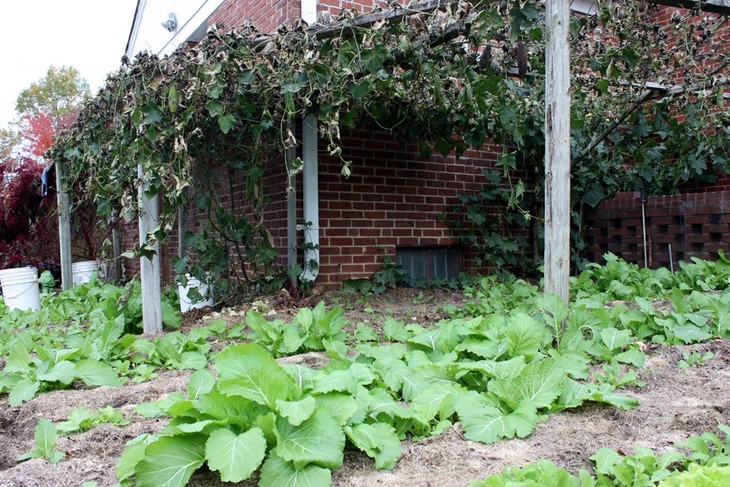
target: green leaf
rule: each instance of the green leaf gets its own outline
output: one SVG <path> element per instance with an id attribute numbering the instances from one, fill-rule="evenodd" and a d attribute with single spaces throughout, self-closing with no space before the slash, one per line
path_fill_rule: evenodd
<path id="1" fill-rule="evenodd" d="M 600 388 L 592 393 L 589 400 L 602 403 L 605 403 L 623 410 L 628 410 L 638 406 L 638 400 L 622 394 L 613 391 L 611 386 L 607 384 L 602 384 Z"/>
<path id="2" fill-rule="evenodd" d="M 605 475 L 613 475 L 613 469 L 616 463 L 620 461 L 621 457 L 617 452 L 608 448 L 600 448 L 590 459 L 596 464 L 595 468 L 597 473 Z"/>
<path id="3" fill-rule="evenodd" d="M 156 435 L 144 434 L 128 442 L 125 449 L 116 464 L 115 472 L 119 480 L 122 481 L 133 476 L 137 465 L 144 459 L 147 446 L 158 438 Z"/>
<path id="4" fill-rule="evenodd" d="M 551 358 L 533 362 L 525 366 L 520 373 L 513 381 L 497 380 L 490 383 L 490 391 L 514 406 L 526 399 L 537 408 L 549 407 L 558 397 L 562 390 L 562 382 L 565 377 L 565 371 L 558 359 Z"/>
<path id="5" fill-rule="evenodd" d="M 211 433 L 205 447 L 206 459 L 211 470 L 220 472 L 221 480 L 225 482 L 239 482 L 250 477 L 262 462 L 266 453 L 267 444 L 262 430 L 258 428 L 253 428 L 241 434 L 237 435 L 231 431 L 223 428 Z"/>
<path id="6" fill-rule="evenodd" d="M 537 320 L 524 313 L 519 312 L 509 318 L 505 332 L 505 337 L 507 341 L 509 354 L 510 358 L 523 355 L 529 359 L 538 355 L 546 330 Z"/>
<path id="7" fill-rule="evenodd" d="M 292 425 L 284 419 L 278 419 L 276 425 L 276 434 L 278 442 L 276 452 L 282 459 L 294 462 L 298 465 L 313 463 L 331 469 L 339 468 L 342 464 L 345 436 L 339 423 L 324 409 L 316 409 L 312 416 L 298 426 Z"/>
<path id="8" fill-rule="evenodd" d="M 258 346 L 253 344 L 229 346 L 220 353 L 216 360 L 216 368 L 219 374 L 218 387 L 221 393 L 228 395 L 235 395 L 244 397 L 275 410 L 276 400 L 288 400 L 294 388 L 293 380 L 286 372 L 268 353 Z"/>
<path id="9" fill-rule="evenodd" d="M 292 461 L 286 461 L 272 452 L 262 467 L 259 483 L 259 487 L 327 487 L 331 485 L 331 470 L 311 464 L 306 465 L 297 469 Z"/>
<path id="10" fill-rule="evenodd" d="M 195 470 L 201 466 L 205 459 L 205 444 L 206 436 L 202 434 L 192 434 L 188 435 L 163 436 L 146 447 L 144 460 L 140 461 L 135 470 L 138 487 L 182 487 L 186 485 Z"/>
<path id="11" fill-rule="evenodd" d="M 220 129 L 223 134 L 227 134 L 234 125 L 236 121 L 235 117 L 231 113 L 227 113 L 224 115 L 218 117 L 218 122 Z"/>
<path id="12" fill-rule="evenodd" d="M 301 400 L 295 401 L 289 401 L 277 400 L 276 404 L 279 412 L 282 416 L 286 418 L 291 425 L 297 426 L 310 417 L 314 411 L 317 402 L 313 396 L 309 396 Z"/>
<path id="13" fill-rule="evenodd" d="M 630 330 L 619 330 L 612 327 L 601 330 L 601 341 L 611 350 L 622 349 L 632 342 L 632 335 Z"/>
<path id="14" fill-rule="evenodd" d="M 56 440 L 57 436 L 54 424 L 49 420 L 45 418 L 41 418 L 38 422 L 35 429 L 35 442 L 38 449 L 43 455 L 44 457 L 48 457 L 52 452 L 56 450 Z"/>
<path id="15" fill-rule="evenodd" d="M 206 106 L 211 116 L 215 117 L 223 114 L 225 110 L 221 102 L 217 101 L 210 101 Z"/>
<path id="16" fill-rule="evenodd" d="M 390 469 L 394 468 L 402 452 L 401 443 L 393 426 L 382 423 L 375 423 L 373 424 L 359 424 L 345 430 L 348 437 L 356 447 L 363 451 L 369 456 L 375 460 L 375 468 L 379 470 L 382 469 Z"/>
<path id="17" fill-rule="evenodd" d="M 349 394 L 339 393 L 329 393 L 327 394 L 314 396 L 316 400 L 316 406 L 327 409 L 334 419 L 338 421 L 340 425 L 344 426 L 355 413 L 358 409 L 358 405 L 356 399 Z"/>
<path id="18" fill-rule="evenodd" d="M 44 374 L 39 374 L 37 379 L 46 382 L 59 382 L 63 384 L 68 385 L 76 379 L 76 374 L 74 373 L 75 365 L 67 360 L 63 360 L 52 367 L 49 371 Z"/>
<path id="19" fill-rule="evenodd" d="M 14 407 L 19 406 L 24 402 L 34 398 L 38 391 L 40 386 L 40 382 L 27 379 L 22 379 L 13 385 L 10 391 L 8 398 L 9 406 Z"/>
<path id="20" fill-rule="evenodd" d="M 188 386 L 188 399 L 197 399 L 202 395 L 211 392 L 215 384 L 215 378 L 207 368 L 200 368 L 191 375 Z"/>
<path id="21" fill-rule="evenodd" d="M 638 348 L 634 347 L 616 355 L 615 358 L 618 362 L 632 365 L 636 367 L 642 367 L 646 359 L 646 355 Z"/>
<path id="22" fill-rule="evenodd" d="M 369 92 L 370 88 L 370 84 L 366 79 L 364 82 L 351 84 L 349 90 L 350 93 L 355 100 L 358 100 L 365 96 Z"/>
<path id="23" fill-rule="evenodd" d="M 537 422 L 537 417 L 535 407 L 527 401 L 523 401 L 513 413 L 506 414 L 497 407 L 489 402 L 482 396 L 475 392 L 468 392 L 457 398 L 456 409 L 462 424 L 466 438 L 472 440 L 489 444 L 506 438 L 510 438 L 516 435 L 523 437 L 532 432 Z"/>
<path id="24" fill-rule="evenodd" d="M 86 384 L 92 386 L 116 386 L 121 385 L 118 375 L 111 366 L 96 360 L 91 359 L 87 359 L 76 362 L 75 370 L 75 374 L 77 378 L 82 380 Z"/>
<path id="25" fill-rule="evenodd" d="M 168 107 L 171 113 L 176 113 L 179 106 L 179 97 L 177 89 L 174 84 L 169 87 L 168 93 Z"/>
<path id="26" fill-rule="evenodd" d="M 396 342 L 405 342 L 408 338 L 408 334 L 402 322 L 397 321 L 391 317 L 388 317 L 383 325 L 383 331 L 385 339 Z"/>

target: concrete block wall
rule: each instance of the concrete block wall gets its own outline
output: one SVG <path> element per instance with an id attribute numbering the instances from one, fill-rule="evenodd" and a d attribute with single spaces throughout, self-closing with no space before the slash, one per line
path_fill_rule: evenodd
<path id="1" fill-rule="evenodd" d="M 730 190 L 662 196 L 648 197 L 645 210 L 648 267 L 678 267 L 679 261 L 688 261 L 693 257 L 704 259 L 714 259 L 720 249 L 730 255 Z M 585 214 L 585 228 L 584 237 L 587 243 L 586 256 L 591 262 L 602 262 L 602 253 L 611 252 L 629 261 L 644 265 L 642 211 L 639 192 L 620 193 L 615 199 L 602 201 L 598 206 Z"/>

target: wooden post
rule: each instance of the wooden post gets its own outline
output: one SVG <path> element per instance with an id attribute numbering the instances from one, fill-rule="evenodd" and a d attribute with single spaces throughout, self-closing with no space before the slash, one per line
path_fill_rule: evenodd
<path id="1" fill-rule="evenodd" d="M 296 158 L 296 146 L 292 144 L 285 152 L 285 159 L 288 174 L 287 179 L 288 186 L 287 193 L 287 266 L 290 271 L 295 268 L 297 264 L 297 251 L 298 247 L 297 240 L 297 222 L 296 224 L 297 210 L 296 177 L 294 173 L 294 162 Z M 298 276 L 290 272 L 290 284 L 292 288 L 298 288 Z M 294 123 L 294 117 L 288 123 L 288 129 L 295 133 L 296 129 Z"/>
<path id="2" fill-rule="evenodd" d="M 178 245 L 177 254 L 180 259 L 184 258 L 186 254 L 186 246 L 184 240 L 184 236 L 187 229 L 187 211 L 184 206 L 179 208 L 177 218 L 178 222 Z"/>
<path id="3" fill-rule="evenodd" d="M 72 271 L 71 234 L 70 207 L 68 193 L 68 189 L 66 184 L 63 164 L 59 161 L 55 162 L 58 213 L 59 231 L 60 260 L 61 266 L 62 288 L 65 291 L 71 288 L 73 284 Z"/>
<path id="4" fill-rule="evenodd" d="M 121 282 L 123 278 L 122 272 L 121 249 L 121 236 L 118 227 L 118 219 L 119 213 L 117 209 L 113 207 L 109 221 L 110 224 L 114 225 L 112 229 L 112 264 L 109 269 L 110 275 L 108 276 L 112 282 L 117 283 Z"/>
<path id="5" fill-rule="evenodd" d="M 545 254 L 544 258 L 545 274 L 545 292 L 557 294 L 567 304 L 569 299 L 570 253 L 570 97 L 569 0 L 546 0 L 546 77 L 545 110 Z"/>
<path id="6" fill-rule="evenodd" d="M 153 247 L 154 255 L 150 257 L 140 257 L 140 268 L 142 301 L 143 319 L 143 331 L 145 335 L 160 333 L 162 329 L 161 294 L 160 270 L 159 243 L 155 243 Z M 149 183 L 145 182 L 140 185 L 138 197 L 140 210 L 139 225 L 140 247 L 146 245 L 148 233 L 158 226 L 159 212 L 159 206 L 158 195 L 148 196 L 145 191 L 149 188 Z M 143 175 L 143 167 L 139 164 L 138 173 L 141 179 Z"/>

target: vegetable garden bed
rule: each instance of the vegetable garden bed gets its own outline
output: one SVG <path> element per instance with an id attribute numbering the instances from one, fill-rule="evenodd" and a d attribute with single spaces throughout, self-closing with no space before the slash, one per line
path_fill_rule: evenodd
<path id="1" fill-rule="evenodd" d="M 341 467 L 332 471 L 332 484 L 341 486 L 402 485 L 463 486 L 496 473 L 509 466 L 519 467 L 544 458 L 577 474 L 580 468 L 594 473 L 595 464 L 620 455 L 650 457 L 677 459 L 671 468 L 682 468 L 683 460 L 665 456 L 678 450 L 672 444 L 709 431 L 725 442 L 716 452 L 727 461 L 730 444 L 718 424 L 730 424 L 730 398 L 727 386 L 730 375 L 730 348 L 727 317 L 728 292 L 715 291 L 727 278 L 726 260 L 711 269 L 704 263 L 683 269 L 684 275 L 646 272 L 616 260 L 573 283 L 583 303 L 610 303 L 594 311 L 620 328 L 594 326 L 593 354 L 606 354 L 608 363 L 595 360 L 588 368 L 589 382 L 596 383 L 602 394 L 585 396 L 582 407 L 570 407 L 564 393 L 550 401 L 532 394 L 539 406 L 533 431 L 491 430 L 474 412 L 490 408 L 465 407 L 456 400 L 456 413 L 436 413 L 428 429 L 411 422 L 377 423 L 405 429 L 400 457 L 372 449 L 366 454 L 347 445 Z M 136 355 L 145 352 L 158 363 L 155 374 L 128 373 L 127 384 L 90 388 L 78 377 L 64 390 L 51 390 L 17 404 L 18 396 L 0 396 L 0 486 L 116 485 L 114 469 L 128 442 L 144 433 L 161 433 L 168 422 L 176 396 L 204 394 L 202 374 L 169 369 L 171 363 L 195 365 L 195 355 L 174 357 L 168 345 L 135 344 Z M 349 351 L 367 354 L 355 362 L 369 365 L 368 354 L 386 352 L 400 336 L 414 350 L 426 350 L 435 329 L 445 330 L 468 319 L 460 315 L 516 314 L 509 307 L 530 307 L 547 315 L 535 318 L 550 322 L 550 308 L 526 282 L 506 286 L 487 280 L 474 287 L 465 299 L 458 292 L 439 290 L 398 290 L 382 296 L 325 296 L 330 304 L 342 304 L 352 338 Z M 302 330 L 308 313 L 273 302 L 255 305 L 262 316 L 272 312 L 265 326 L 254 315 L 244 318 L 240 310 L 198 317 L 197 326 L 189 321 L 182 325 L 186 335 L 200 353 L 208 353 L 195 337 L 206 336 L 210 349 L 225 351 L 209 359 L 219 363 L 218 388 L 231 379 L 240 384 L 231 364 L 252 351 L 251 346 L 224 348 L 228 343 L 241 342 L 250 330 L 236 329 L 235 323 L 247 321 L 258 334 L 266 327 Z M 329 360 L 323 352 L 287 353 L 285 342 L 260 338 L 258 344 L 284 357 L 270 370 L 322 369 Z M 478 367 L 474 355 L 492 353 L 463 337 L 458 342 L 462 370 Z M 188 485 L 205 486 L 222 485 L 219 468 L 202 467 L 194 473 Z M 35 440 L 42 418 L 52 421 L 60 436 L 43 451 Z M 536 362 L 540 356 L 550 361 L 550 344 L 520 346 Z M 1 365 L 6 378 L 18 363 L 18 351 L 6 352 Z M 321 376 L 311 395 L 327 395 L 333 376 Z M 660 344 L 646 338 L 650 324 L 664 329 Z M 376 470 L 371 455 L 385 464 L 397 460 L 394 470 Z M 638 368 L 627 366 L 641 351 L 647 355 Z M 17 463 L 18 456 L 35 450 L 40 457 Z M 510 396 L 493 383 L 481 397 L 499 393 Z M 244 485 L 256 485 L 262 476 L 260 467 Z M 84 422 L 92 428 L 84 432 L 66 433 Z M 507 405 L 500 418 L 509 417 L 519 410 Z M 468 440 L 474 438 L 489 442 L 516 435 L 526 437 L 506 439 L 488 444 Z M 173 421 L 178 425 L 194 425 L 178 415 Z M 64 453 L 59 463 L 49 463 L 56 451 Z M 575 323 L 581 312 L 574 307 L 569 322 Z M 701 293 L 689 286 L 690 277 L 695 286 L 708 288 Z M 151 404 L 167 397 L 167 406 Z M 370 364 L 368 370 L 378 373 L 378 364 Z M 526 317 L 519 326 L 530 328 Z M 657 466 L 658 476 L 669 473 Z M 442 434 L 427 436 L 439 427 Z M 621 355 L 623 364 L 610 359 Z M 101 419 L 93 426 L 92 414 Z M 282 407 L 281 414 L 294 415 Z M 164 337 L 149 337 L 151 343 Z M 628 409 L 599 403 L 608 402 Z"/>

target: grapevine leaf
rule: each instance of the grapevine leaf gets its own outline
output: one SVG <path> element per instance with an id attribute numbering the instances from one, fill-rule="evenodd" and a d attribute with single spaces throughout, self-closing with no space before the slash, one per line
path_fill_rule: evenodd
<path id="1" fill-rule="evenodd" d="M 211 433 L 205 447 L 206 459 L 211 470 L 219 471 L 224 482 L 239 482 L 248 478 L 261 464 L 266 453 L 267 444 L 261 429 L 253 428 L 241 434 L 237 435 L 228 429 L 222 428 Z"/>

